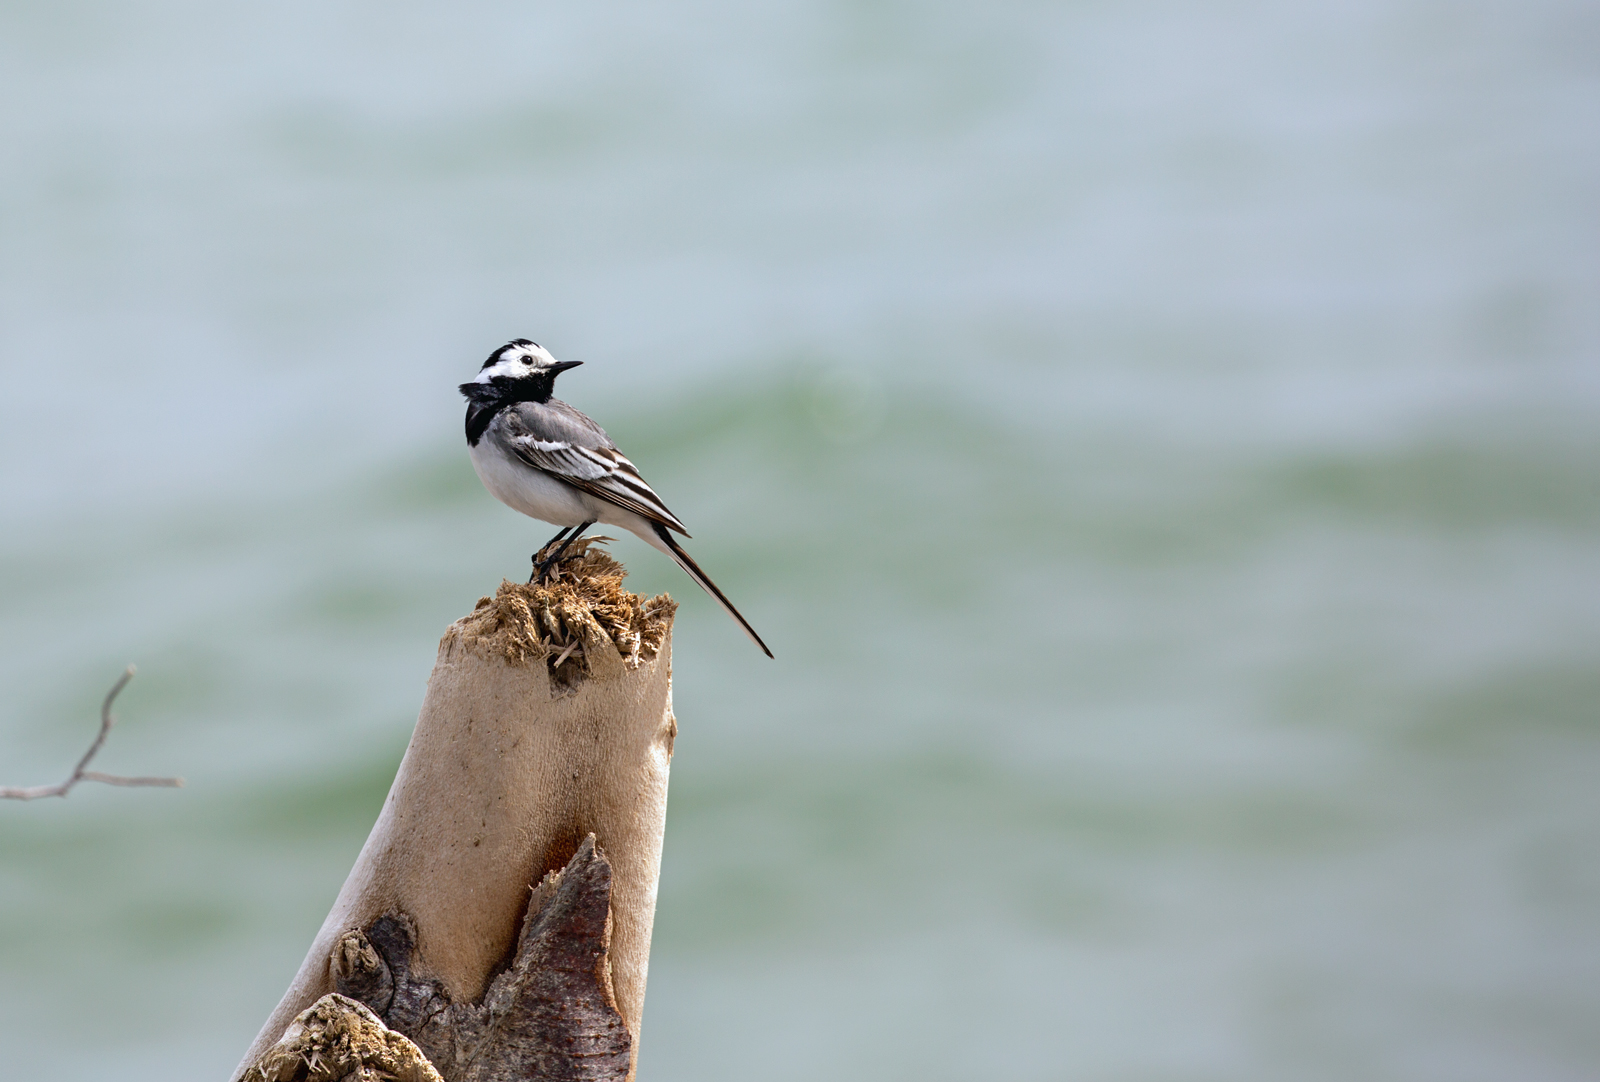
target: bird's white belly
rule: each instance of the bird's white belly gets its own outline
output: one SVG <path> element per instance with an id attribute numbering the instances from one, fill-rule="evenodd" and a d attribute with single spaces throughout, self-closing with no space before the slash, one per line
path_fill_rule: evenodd
<path id="1" fill-rule="evenodd" d="M 501 502 L 524 514 L 558 526 L 575 526 L 599 517 L 592 506 L 596 501 L 569 485 L 506 455 L 487 434 L 469 452 L 475 469 L 486 489 Z"/>

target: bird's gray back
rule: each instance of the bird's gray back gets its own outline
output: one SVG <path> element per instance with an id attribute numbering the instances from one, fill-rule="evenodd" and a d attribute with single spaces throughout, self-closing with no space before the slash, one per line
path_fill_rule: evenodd
<path id="1" fill-rule="evenodd" d="M 551 398 L 545 403 L 523 402 L 505 407 L 490 426 L 491 437 L 501 443 L 507 451 L 527 465 L 558 478 L 575 487 L 688 537 L 686 529 L 597 423 L 566 403 Z"/>
<path id="2" fill-rule="evenodd" d="M 552 398 L 543 403 L 525 401 L 506 406 L 496 421 L 503 426 L 506 435 L 511 437 L 526 436 L 542 441 L 567 443 L 575 447 L 616 450 L 616 445 L 599 425 L 586 415 L 563 401 Z"/>

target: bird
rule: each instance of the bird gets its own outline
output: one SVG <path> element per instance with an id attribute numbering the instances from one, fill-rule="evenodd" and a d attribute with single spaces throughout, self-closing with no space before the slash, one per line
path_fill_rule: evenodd
<path id="1" fill-rule="evenodd" d="M 556 376 L 584 362 L 556 360 L 549 351 L 529 339 L 516 338 L 495 350 L 483 363 L 476 378 L 458 387 L 467 402 L 465 432 L 473 467 L 488 492 L 515 511 L 563 528 L 540 551 L 562 542 L 543 562 L 535 558 L 534 579 L 563 555 L 569 545 L 596 523 L 622 527 L 671 558 L 723 608 L 770 659 L 774 655 L 754 629 L 672 535 L 690 536 L 682 522 L 674 515 L 600 426 L 579 410 L 552 396 Z"/>

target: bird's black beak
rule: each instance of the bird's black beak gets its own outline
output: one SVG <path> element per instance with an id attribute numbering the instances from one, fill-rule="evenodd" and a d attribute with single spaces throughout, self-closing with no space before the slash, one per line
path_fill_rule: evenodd
<path id="1" fill-rule="evenodd" d="M 581 365 L 585 362 L 579 361 L 559 361 L 550 366 L 548 370 L 554 375 Z"/>

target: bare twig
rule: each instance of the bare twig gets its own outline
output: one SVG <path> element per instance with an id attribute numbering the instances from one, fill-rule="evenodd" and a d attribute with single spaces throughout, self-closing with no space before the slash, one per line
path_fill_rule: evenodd
<path id="1" fill-rule="evenodd" d="M 130 664 L 108 693 L 101 708 L 101 726 L 98 734 L 71 774 L 64 782 L 54 785 L 27 787 L 12 787 L 0 786 L 0 798 L 27 800 L 45 797 L 64 797 L 80 781 L 94 781 L 112 785 L 134 787 L 183 787 L 183 778 L 171 777 L 134 777 L 115 775 L 88 770 L 87 766 L 104 744 L 115 721 L 110 711 L 114 700 L 135 674 L 135 667 Z"/>

